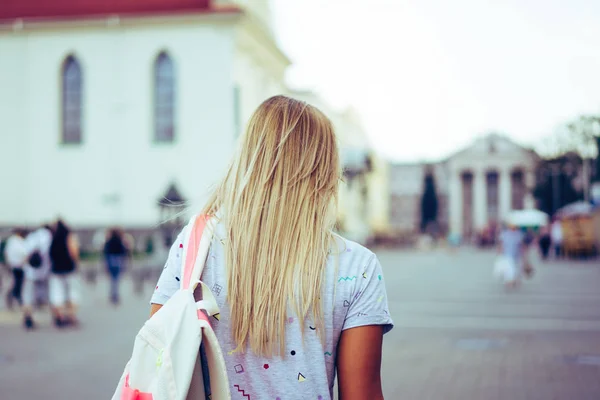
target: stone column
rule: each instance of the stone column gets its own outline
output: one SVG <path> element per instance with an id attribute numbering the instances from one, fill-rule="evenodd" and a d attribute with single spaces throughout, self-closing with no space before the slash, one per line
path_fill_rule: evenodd
<path id="1" fill-rule="evenodd" d="M 487 197 L 486 175 L 484 169 L 478 169 L 473 171 L 473 176 L 474 216 L 473 214 L 474 227 L 477 231 L 481 230 L 487 223 Z"/>
<path id="2" fill-rule="evenodd" d="M 533 195 L 533 191 L 535 187 L 535 176 L 533 170 L 529 169 L 524 172 L 525 186 L 526 188 L 524 202 L 524 209 L 532 209 L 536 208 L 535 200 Z"/>
<path id="3" fill-rule="evenodd" d="M 508 214 L 512 208 L 512 187 L 511 172 L 510 168 L 505 166 L 499 169 L 499 222 L 504 222 Z"/>
<path id="4" fill-rule="evenodd" d="M 462 234 L 462 191 L 462 179 L 459 171 L 451 169 L 449 173 L 448 192 L 448 206 L 449 232 L 452 234 Z"/>

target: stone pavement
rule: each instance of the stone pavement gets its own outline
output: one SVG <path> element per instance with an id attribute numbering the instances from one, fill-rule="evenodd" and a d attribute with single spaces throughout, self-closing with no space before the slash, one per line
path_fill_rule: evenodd
<path id="1" fill-rule="evenodd" d="M 392 315 L 397 327 L 384 338 L 383 378 L 386 399 L 415 400 L 427 399 L 512 400 L 569 400 L 600 399 L 600 263 L 570 264 L 564 262 L 539 265 L 535 278 L 509 294 L 491 275 L 494 254 L 467 250 L 454 254 L 438 251 L 426 253 L 378 251 L 384 270 Z M 39 317 L 40 331 L 26 333 L 21 330 L 19 316 L 0 310 L 0 396 L 2 400 L 25 399 L 76 399 L 103 400 L 109 398 L 131 350 L 134 336 L 148 314 L 147 300 L 152 288 L 149 284 L 142 297 L 127 295 L 121 308 L 112 308 L 107 301 L 108 286 L 102 279 L 97 286 L 86 286 L 87 297 L 82 307 L 83 326 L 78 330 L 58 331 L 51 326 L 48 318 Z M 131 293 L 131 281 L 125 281 L 123 290 Z"/>
<path id="2" fill-rule="evenodd" d="M 541 264 L 538 259 L 535 277 L 513 292 L 506 292 L 501 283 L 492 279 L 493 254 L 465 250 L 453 255 L 442 251 L 431 253 L 378 253 L 384 267 L 391 311 L 396 323 L 395 329 L 385 338 L 383 368 L 386 399 L 415 399 L 550 400 L 600 399 L 600 263 L 570 264 L 565 262 Z"/>

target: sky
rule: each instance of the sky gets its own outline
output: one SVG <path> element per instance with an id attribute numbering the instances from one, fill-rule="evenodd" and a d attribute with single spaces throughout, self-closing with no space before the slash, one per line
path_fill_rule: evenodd
<path id="1" fill-rule="evenodd" d="M 491 131 L 506 134 L 517 142 L 543 152 L 548 150 L 549 138 L 566 122 L 584 113 L 600 113 L 600 0 L 272 0 L 274 28 L 281 47 L 294 63 L 286 76 L 290 87 L 315 90 L 335 108 L 354 106 L 361 116 L 372 147 L 383 156 L 396 161 L 422 161 L 439 159 L 468 144 L 475 138 Z"/>

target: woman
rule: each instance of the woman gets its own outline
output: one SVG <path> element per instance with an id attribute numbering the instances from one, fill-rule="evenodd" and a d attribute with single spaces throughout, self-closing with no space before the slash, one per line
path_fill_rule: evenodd
<path id="1" fill-rule="evenodd" d="M 498 252 L 503 255 L 510 266 L 505 273 L 504 279 L 507 288 L 513 288 L 519 285 L 521 276 L 521 272 L 525 250 L 524 239 L 524 234 L 517 226 L 509 222 L 506 227 L 502 232 L 500 236 L 500 242 L 498 248 Z"/>
<path id="2" fill-rule="evenodd" d="M 76 273 L 76 268 L 79 261 L 79 246 L 75 237 L 65 223 L 61 219 L 56 223 L 56 227 L 50 249 L 51 271 L 49 282 L 49 292 L 50 301 L 53 311 L 55 323 L 57 327 L 63 327 L 69 325 L 78 325 L 76 314 L 79 301 L 79 284 Z"/>
<path id="3" fill-rule="evenodd" d="M 105 258 L 107 270 L 111 278 L 110 301 L 115 305 L 118 305 L 120 300 L 118 285 L 119 285 L 119 279 L 124 268 L 126 260 L 128 254 L 128 250 L 124 242 L 123 234 L 121 230 L 117 228 L 110 229 L 110 231 L 103 250 Z"/>
<path id="4" fill-rule="evenodd" d="M 541 255 L 543 260 L 547 260 L 550 252 L 551 240 L 551 239 L 548 227 L 543 227 L 541 231 L 541 233 L 539 241 L 539 246 Z"/>
<path id="5" fill-rule="evenodd" d="M 340 399 L 383 399 L 380 372 L 383 334 L 392 328 L 381 267 L 375 255 L 365 248 L 334 234 L 337 195 L 341 172 L 337 145 L 331 122 L 317 108 L 283 96 L 276 96 L 265 101 L 253 115 L 228 172 L 204 210 L 205 214 L 216 215 L 219 219 L 202 278 L 215 295 L 221 311 L 219 319 L 211 321 L 225 354 L 232 394 L 240 388 L 254 399 L 332 399 L 336 369 Z M 153 314 L 179 289 L 182 252 L 182 233 L 172 247 L 165 267 L 151 300 Z"/>
<path id="6" fill-rule="evenodd" d="M 28 256 L 28 252 L 25 240 L 25 236 L 27 235 L 27 231 L 20 228 L 16 228 L 11 236 L 7 239 L 5 248 L 4 249 L 4 254 L 7 266 L 11 269 L 13 277 L 13 285 L 6 298 L 8 308 L 13 309 L 13 301 L 16 300 L 22 306 L 22 290 L 24 279 L 24 272 L 23 268 Z"/>
<path id="7" fill-rule="evenodd" d="M 35 329 L 35 324 L 33 318 L 33 309 L 35 305 L 43 303 L 43 298 L 45 286 L 51 267 L 50 257 L 49 253 L 52 240 L 53 239 L 51 230 L 46 226 L 42 226 L 27 235 L 25 241 L 28 253 L 28 258 L 24 265 L 24 274 L 23 293 L 22 295 L 23 303 L 24 325 L 26 329 Z"/>

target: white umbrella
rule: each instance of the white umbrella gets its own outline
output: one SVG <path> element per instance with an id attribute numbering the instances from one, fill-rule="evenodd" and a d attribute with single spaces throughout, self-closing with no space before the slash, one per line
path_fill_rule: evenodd
<path id="1" fill-rule="evenodd" d="M 527 210 L 516 210 L 512 211 L 508 214 L 507 221 L 510 224 L 515 225 L 521 227 L 538 227 L 547 225 L 549 221 L 549 215 L 539 210 L 531 209 Z"/>
<path id="2" fill-rule="evenodd" d="M 594 207 L 589 203 L 583 201 L 579 201 L 567 205 L 558 210 L 555 214 L 560 218 L 565 218 L 577 216 L 585 216 L 591 214 Z"/>

